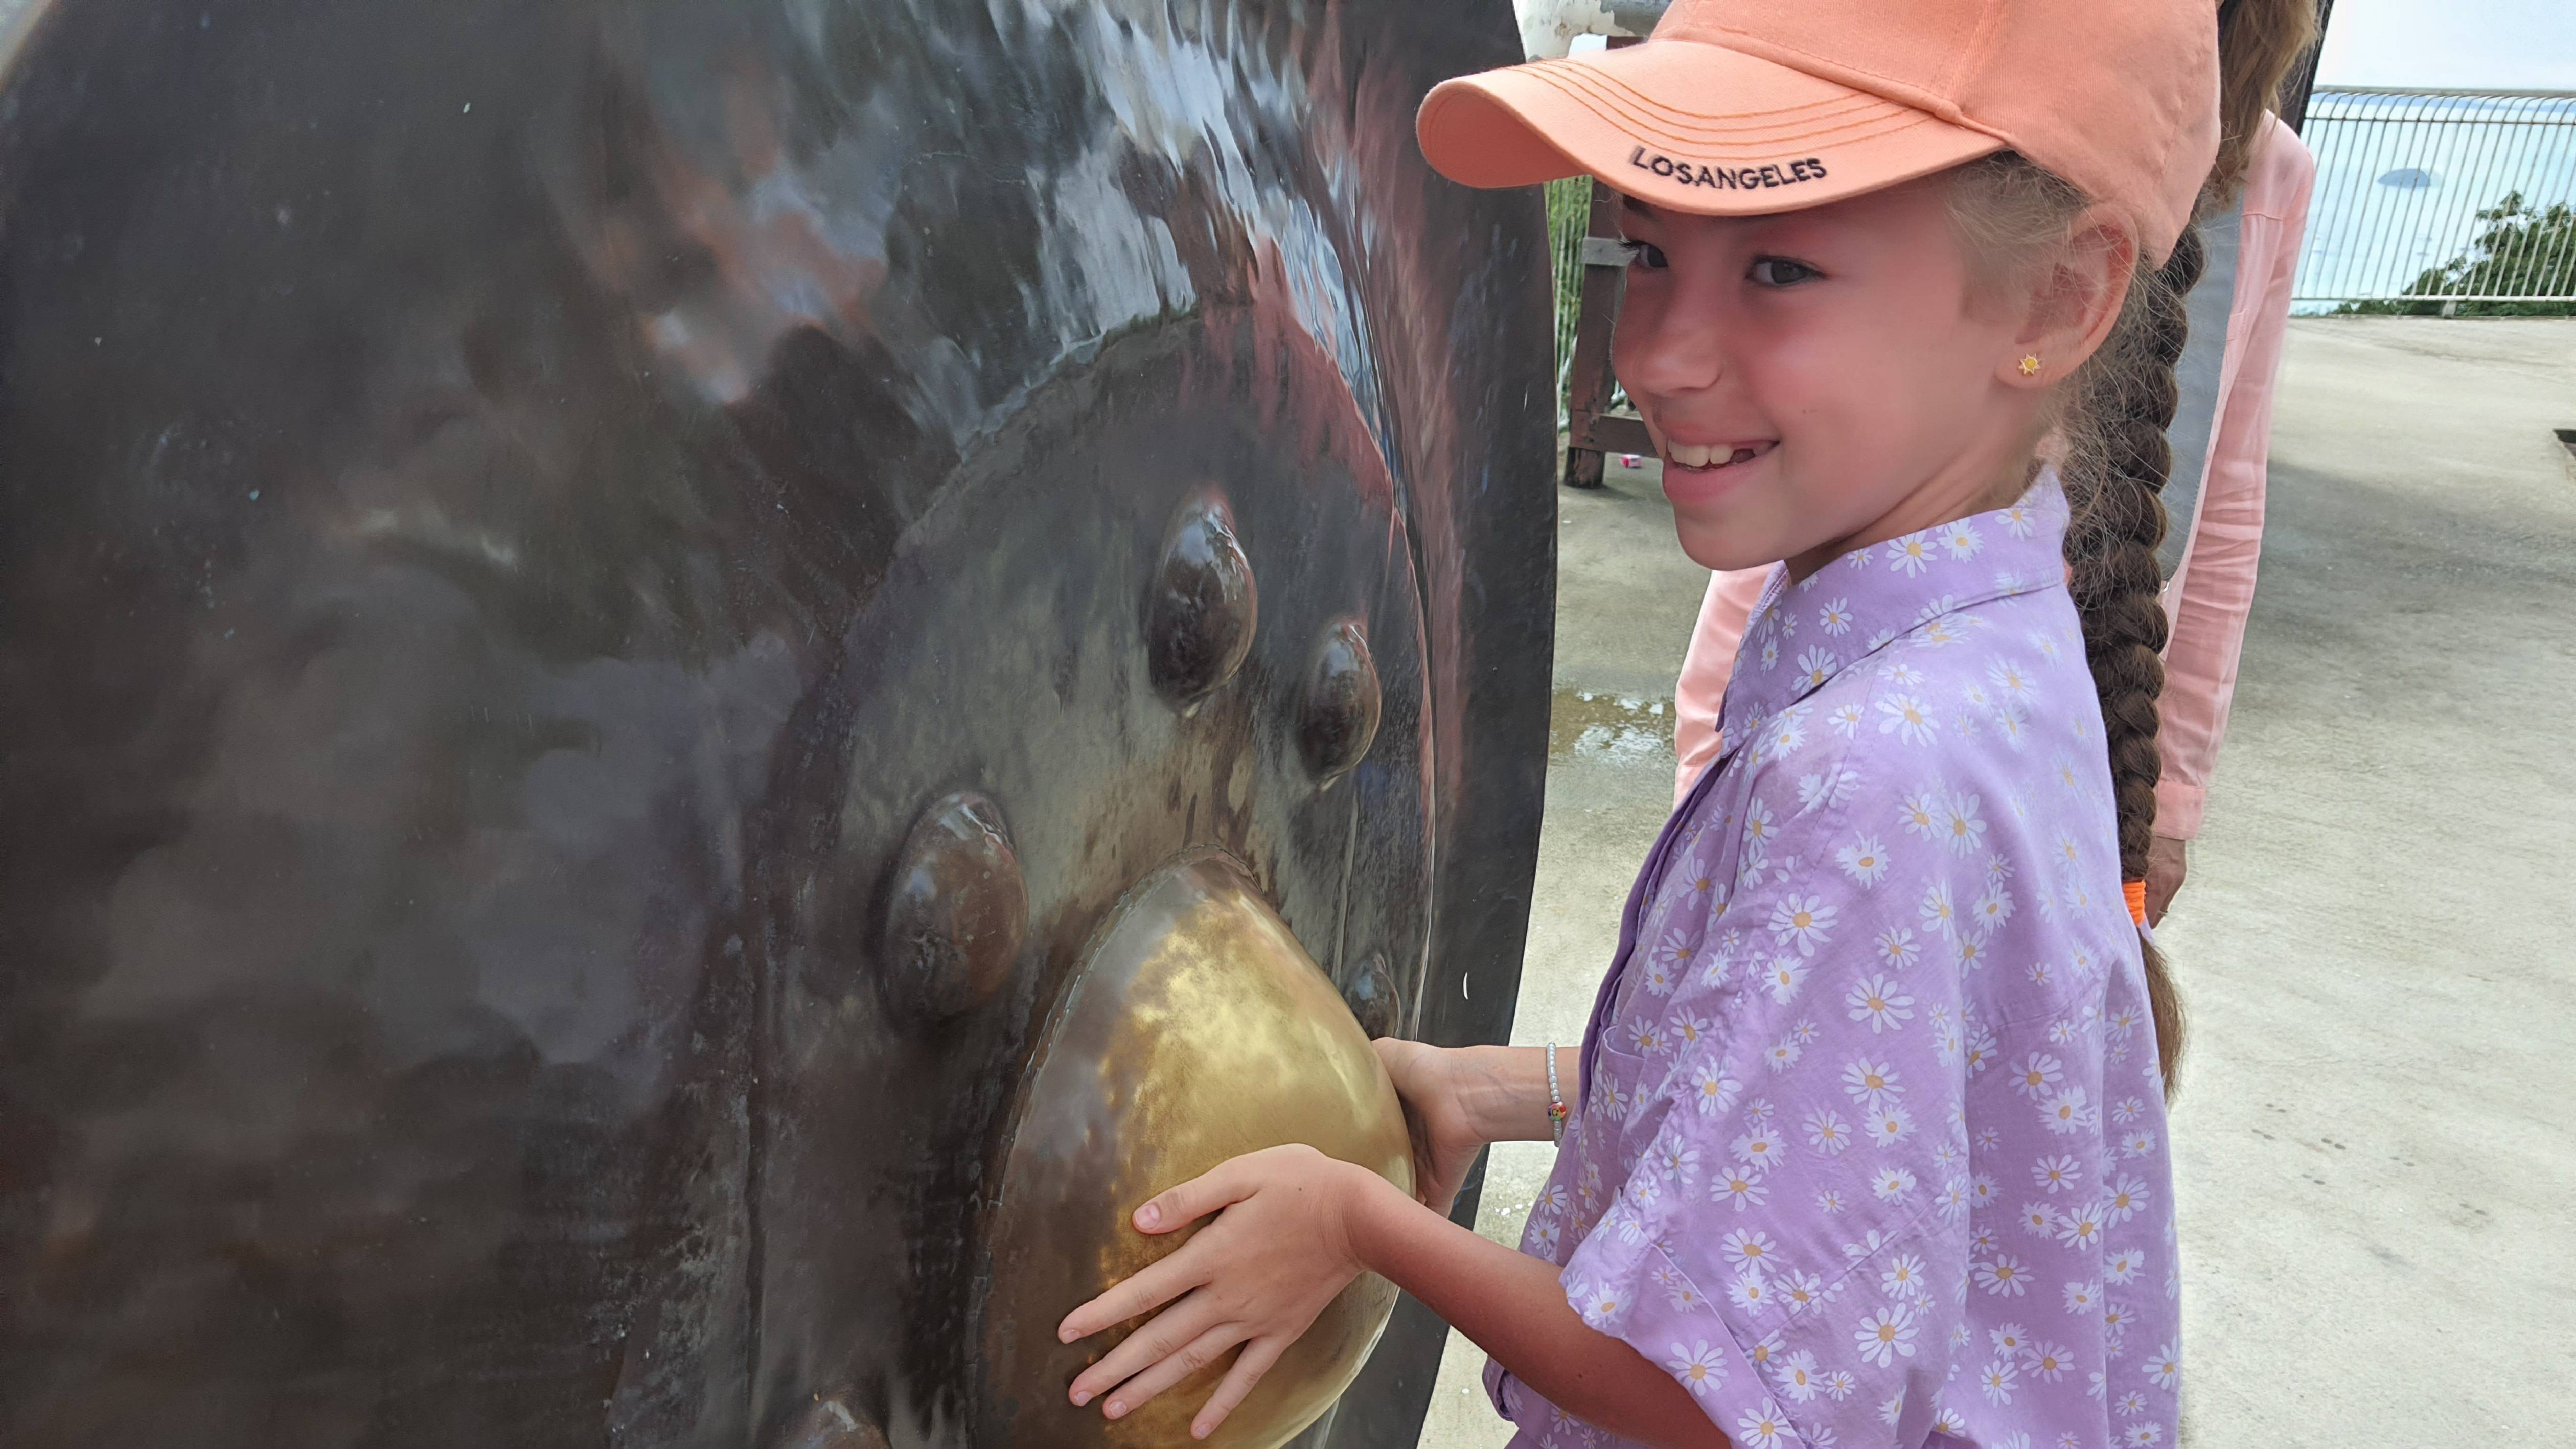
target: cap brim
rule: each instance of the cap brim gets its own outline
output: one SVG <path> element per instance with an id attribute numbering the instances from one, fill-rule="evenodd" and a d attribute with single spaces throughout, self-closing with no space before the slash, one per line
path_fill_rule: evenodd
<path id="1" fill-rule="evenodd" d="M 1914 108 L 1758 57 L 1701 42 L 1672 39 L 1494 70 L 1443 82 L 1428 95 L 1417 117 L 1417 136 L 1430 165 L 1453 180 L 1476 187 L 1518 186 L 1588 173 L 1622 192 L 1676 211 L 1706 214 L 1758 214 L 1806 208 L 1896 185 L 2004 149 L 2003 140 Z"/>

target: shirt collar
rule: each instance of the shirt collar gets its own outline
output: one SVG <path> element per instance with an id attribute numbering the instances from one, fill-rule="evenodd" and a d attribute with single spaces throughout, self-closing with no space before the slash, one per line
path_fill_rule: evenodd
<path id="1" fill-rule="evenodd" d="M 1902 635 L 1941 630 L 1944 617 L 1997 598 L 2066 587 L 2063 541 L 2068 508 L 2054 470 L 2046 470 L 2016 504 L 1849 552 L 1797 584 L 1788 584 L 1786 567 L 1776 567 L 1752 615 L 1721 705 L 1720 731 L 1729 753 L 1768 721 Z"/>

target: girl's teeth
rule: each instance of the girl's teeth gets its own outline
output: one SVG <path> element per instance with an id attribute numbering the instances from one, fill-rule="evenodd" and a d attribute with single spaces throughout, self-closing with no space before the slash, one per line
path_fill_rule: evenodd
<path id="1" fill-rule="evenodd" d="M 1705 468 L 1730 465 L 1750 460 L 1757 455 L 1753 448 L 1728 449 L 1713 445 L 1692 445 L 1675 442 L 1668 444 L 1668 452 L 1672 461 L 1691 468 Z"/>

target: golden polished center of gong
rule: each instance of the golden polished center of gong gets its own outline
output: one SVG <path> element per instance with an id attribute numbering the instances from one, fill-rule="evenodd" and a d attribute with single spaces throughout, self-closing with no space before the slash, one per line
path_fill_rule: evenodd
<path id="1" fill-rule="evenodd" d="M 1065 1313 L 1179 1246 L 1191 1230 L 1150 1238 L 1131 1227 L 1131 1212 L 1155 1194 L 1243 1153 L 1294 1142 L 1368 1168 L 1411 1192 L 1411 1157 L 1399 1101 L 1368 1040 L 1339 994 L 1235 860 L 1212 852 L 1182 857 L 1133 889 L 1095 939 L 1058 1007 L 1021 1091 L 994 1216 L 984 1315 L 986 1444 L 1187 1446 L 1191 1418 L 1234 1360 L 1231 1354 L 1115 1423 L 1065 1400 L 1072 1379 L 1135 1325 L 1067 1347 L 1053 1333 Z M 1319 1417 L 1354 1379 L 1392 1310 L 1397 1290 L 1377 1275 L 1362 1275 L 1340 1294 L 1207 1443 L 1235 1449 L 1274 1449 Z"/>

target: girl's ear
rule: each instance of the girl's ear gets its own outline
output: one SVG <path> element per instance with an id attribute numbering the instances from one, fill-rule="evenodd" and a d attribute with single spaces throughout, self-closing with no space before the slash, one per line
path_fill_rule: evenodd
<path id="1" fill-rule="evenodd" d="M 2071 238 L 2041 273 L 2010 355 L 1996 360 L 1995 378 L 2008 386 L 2035 390 L 2048 388 L 2073 374 L 2105 343 L 2120 317 L 2139 258 L 2138 243 L 2123 221 L 2098 204 L 2081 213 L 2070 228 Z"/>

